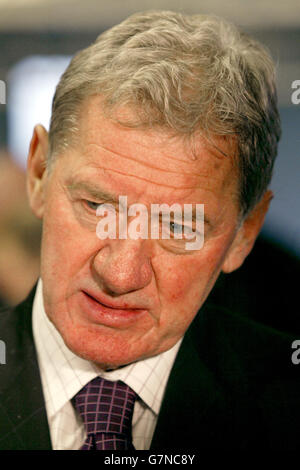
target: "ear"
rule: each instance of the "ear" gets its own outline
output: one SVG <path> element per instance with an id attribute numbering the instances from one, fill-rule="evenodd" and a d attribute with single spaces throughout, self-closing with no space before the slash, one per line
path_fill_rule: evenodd
<path id="1" fill-rule="evenodd" d="M 39 218 L 43 218 L 44 208 L 44 192 L 47 173 L 46 166 L 46 161 L 48 146 L 48 133 L 42 125 L 37 125 L 34 129 L 30 145 L 27 166 L 27 189 L 30 206 L 34 214 Z"/>
<path id="2" fill-rule="evenodd" d="M 229 273 L 240 267 L 243 263 L 245 259 L 251 251 L 263 224 L 270 202 L 273 197 L 272 191 L 268 190 L 260 201 L 251 212 L 244 220 L 235 237 L 223 263 L 222 270 L 225 273 Z"/>

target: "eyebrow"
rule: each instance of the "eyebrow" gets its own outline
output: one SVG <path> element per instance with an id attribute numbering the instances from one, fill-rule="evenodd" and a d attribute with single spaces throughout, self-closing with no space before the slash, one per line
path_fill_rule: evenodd
<path id="1" fill-rule="evenodd" d="M 87 194 L 91 197 L 97 200 L 106 201 L 117 203 L 119 202 L 119 196 L 114 195 L 101 189 L 97 186 L 83 181 L 78 181 L 76 182 L 72 182 L 69 184 L 67 184 L 67 189 L 72 192 L 81 191 L 85 192 Z"/>

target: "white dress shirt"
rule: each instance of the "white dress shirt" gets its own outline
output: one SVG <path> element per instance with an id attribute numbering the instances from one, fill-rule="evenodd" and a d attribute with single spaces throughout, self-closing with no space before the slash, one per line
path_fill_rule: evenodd
<path id="1" fill-rule="evenodd" d="M 132 426 L 133 443 L 136 450 L 148 450 L 150 446 L 168 378 L 181 342 L 181 340 L 171 349 L 159 355 L 134 363 L 113 371 L 105 372 L 92 363 L 77 356 L 66 346 L 61 336 L 47 316 L 44 309 L 42 290 L 42 281 L 39 280 L 33 304 L 33 333 L 38 359 L 52 445 L 54 450 L 78 450 L 84 442 L 86 437 L 85 430 L 80 417 L 76 412 L 70 400 L 81 388 L 98 375 L 112 381 L 121 380 L 131 387 L 138 394 L 139 398 L 135 403 Z"/>

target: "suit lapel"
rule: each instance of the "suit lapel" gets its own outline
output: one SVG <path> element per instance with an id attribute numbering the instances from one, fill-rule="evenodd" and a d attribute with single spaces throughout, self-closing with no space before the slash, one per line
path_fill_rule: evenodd
<path id="1" fill-rule="evenodd" d="M 39 371 L 33 339 L 32 328 L 32 306 L 35 288 L 26 301 L 21 304 L 12 311 L 1 313 L 1 337 L 6 343 L 6 364 L 0 367 L 0 449 L 7 450 L 12 450 L 16 449 L 27 450 L 51 449 L 51 445 Z"/>

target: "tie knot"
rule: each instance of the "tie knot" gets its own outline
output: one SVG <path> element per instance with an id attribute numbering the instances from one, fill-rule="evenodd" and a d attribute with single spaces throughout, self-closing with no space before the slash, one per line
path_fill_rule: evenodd
<path id="1" fill-rule="evenodd" d="M 112 382 L 97 376 L 78 392 L 72 400 L 75 407 L 81 416 L 88 435 L 99 433 L 111 433 L 115 435 L 122 435 L 126 438 L 130 438 L 131 434 L 131 423 L 134 405 L 137 396 L 133 390 L 127 385 L 120 381 Z"/>

